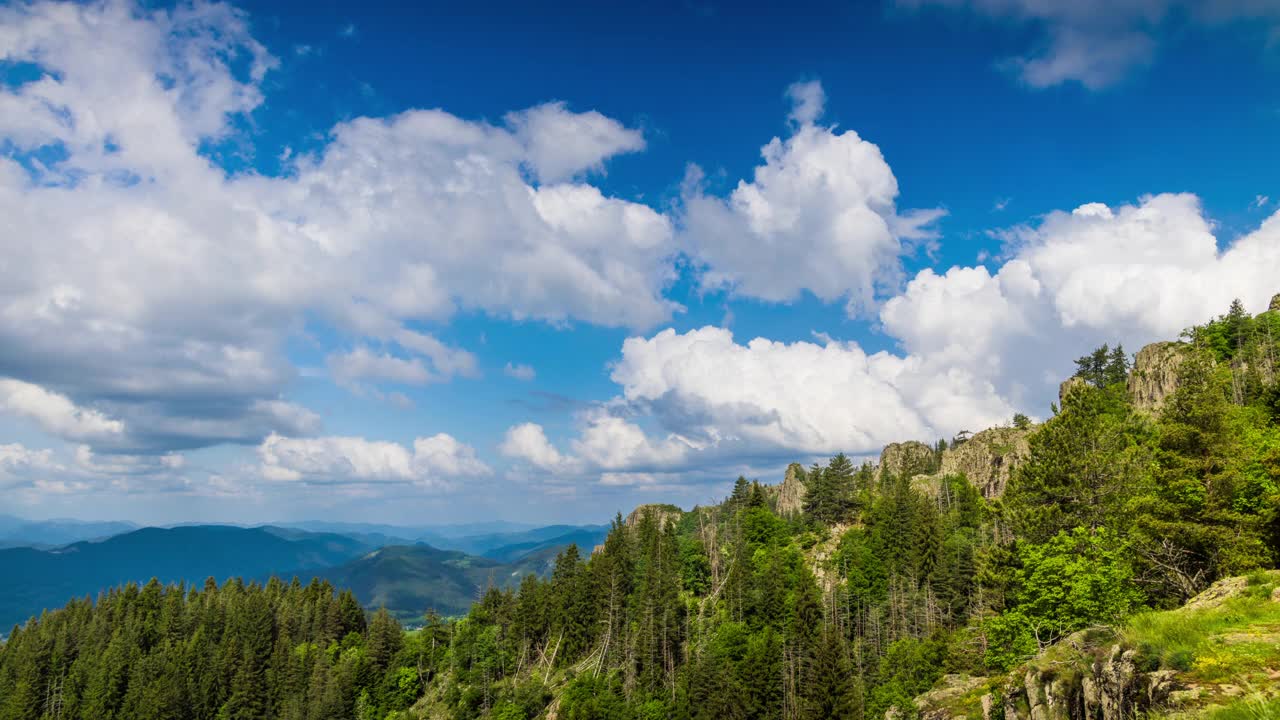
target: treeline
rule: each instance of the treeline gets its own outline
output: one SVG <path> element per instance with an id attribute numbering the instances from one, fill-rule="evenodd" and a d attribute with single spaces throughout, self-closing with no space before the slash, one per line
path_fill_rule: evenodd
<path id="1" fill-rule="evenodd" d="M 938 477 L 943 441 L 896 475 L 837 455 L 824 465 L 791 469 L 806 489 L 802 513 L 779 515 L 777 490 L 741 478 L 723 504 L 686 511 L 653 505 L 615 522 L 603 545 L 586 554 L 572 546 L 559 556 L 547 580 L 527 576 L 516 590 L 490 589 L 463 619 L 429 618 L 423 630 L 404 635 L 383 612 L 366 624 L 353 600 L 323 585 L 209 586 L 202 590 L 131 588 L 48 615 L 16 633 L 0 651 L 1 719 L 180 717 L 390 718 L 419 717 L 530 719 L 554 714 L 561 720 L 798 720 L 882 718 L 893 707 L 905 719 L 914 714 L 913 700 L 946 673 L 998 676 L 1075 630 L 1119 620 L 1143 608 L 1175 606 L 1220 577 L 1276 565 L 1280 543 L 1280 312 L 1250 318 L 1238 308 L 1188 333 L 1179 355 L 1177 388 L 1156 415 L 1132 407 L 1126 385 L 1130 362 L 1121 348 L 1104 347 L 1078 360 L 1079 375 L 1046 422 L 1013 421 L 1028 434 L 1030 449 L 1000 498 L 985 499 L 964 476 Z"/>
<path id="2" fill-rule="evenodd" d="M 78 600 L 14 630 L 0 648 L 0 717 L 4 720 L 259 720 L 265 718 L 296 720 L 379 720 L 414 703 L 430 678 L 432 641 L 426 634 L 409 635 L 384 611 L 369 618 L 350 592 L 338 593 L 324 581 L 313 581 L 307 585 L 270 580 L 265 586 L 231 581 L 219 587 L 211 579 L 201 588 L 132 584 L 107 592 L 95 601 Z M 435 638 L 441 653 L 448 640 Z"/>

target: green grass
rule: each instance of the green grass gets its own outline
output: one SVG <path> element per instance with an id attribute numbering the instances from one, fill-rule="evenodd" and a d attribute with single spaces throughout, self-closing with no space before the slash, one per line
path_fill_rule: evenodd
<path id="1" fill-rule="evenodd" d="M 1123 642 L 1139 650 L 1139 665 L 1148 670 L 1160 668 L 1177 670 L 1179 684 L 1200 692 L 1190 707 L 1171 708 L 1173 717 L 1205 717 L 1214 720 L 1280 720 L 1280 689 L 1274 676 L 1280 668 L 1280 603 L 1270 599 L 1271 591 L 1280 584 L 1280 575 L 1272 572 L 1251 574 L 1244 592 L 1213 607 L 1144 613 L 1131 618 L 1121 632 Z"/>
<path id="2" fill-rule="evenodd" d="M 1269 698 L 1258 693 L 1253 694 L 1229 705 L 1210 711 L 1205 717 L 1209 720 L 1280 720 L 1280 698 Z"/>
<path id="3" fill-rule="evenodd" d="M 1191 673 L 1191 678 L 1215 682 L 1230 679 L 1232 673 L 1240 674 L 1259 671 L 1269 663 L 1280 662 L 1280 650 L 1275 642 L 1280 633 L 1280 603 L 1269 600 L 1269 593 L 1275 582 L 1274 576 L 1264 576 L 1263 581 L 1251 585 L 1243 595 L 1228 600 L 1216 607 L 1190 611 L 1183 610 L 1143 613 L 1131 618 L 1121 636 L 1132 646 L 1137 648 L 1143 659 L 1160 667 Z"/>

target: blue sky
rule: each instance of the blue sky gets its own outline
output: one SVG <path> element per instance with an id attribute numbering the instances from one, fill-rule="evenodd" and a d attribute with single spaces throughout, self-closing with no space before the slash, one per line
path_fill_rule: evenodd
<path id="1" fill-rule="evenodd" d="M 775 482 L 785 464 L 844 452 L 873 457 L 887 441 L 944 437 L 1006 421 L 1015 411 L 1043 417 L 1072 358 L 1105 341 L 1135 348 L 1220 312 L 1237 295 L 1257 311 L 1280 289 L 1280 221 L 1277 213 L 1280 3 L 1138 0 L 1047 8 L 1024 0 L 913 0 L 881 3 L 591 5 L 219 4 L 19 4 L 0 8 L 0 211 L 13 220 L 0 275 L 0 493 L 19 514 L 144 521 L 339 519 L 425 524 L 488 518 L 594 522 L 641 502 L 709 502 L 741 473 Z"/>

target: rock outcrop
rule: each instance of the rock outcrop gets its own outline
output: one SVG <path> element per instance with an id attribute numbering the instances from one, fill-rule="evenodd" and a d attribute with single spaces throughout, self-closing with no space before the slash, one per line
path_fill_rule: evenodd
<path id="1" fill-rule="evenodd" d="M 1161 706 L 1179 686 L 1176 681 L 1176 672 L 1168 670 L 1141 672 L 1136 661 L 1137 652 L 1116 642 L 1084 665 L 1076 664 L 1069 673 L 1051 664 L 1045 667 L 1029 666 L 1020 678 L 1014 678 L 1005 686 L 1003 695 L 1004 717 L 1008 720 L 1081 720 L 1085 719 L 1116 720 L 1137 717 L 1148 710 Z M 1083 631 L 1063 641 L 1074 647 L 1084 647 L 1087 643 Z"/>
<path id="2" fill-rule="evenodd" d="M 624 522 L 625 526 L 630 529 L 637 527 L 645 515 L 652 515 L 659 528 L 664 528 L 668 522 L 678 522 L 683 515 L 683 511 L 677 506 L 666 504 L 644 504 L 636 507 L 626 518 Z"/>
<path id="3" fill-rule="evenodd" d="M 803 505 L 807 489 L 801 478 L 804 469 L 797 463 L 793 463 L 788 466 L 783 482 L 779 487 L 776 504 L 777 512 L 781 517 L 793 517 L 799 515 L 803 512 Z"/>
<path id="4" fill-rule="evenodd" d="M 1280 312 L 1280 294 L 1277 294 L 1272 298 L 1268 307 L 1268 311 Z"/>
<path id="5" fill-rule="evenodd" d="M 938 476 L 962 474 L 988 499 L 998 497 L 1004 493 L 1013 469 L 1030 454 L 1028 439 L 1030 431 L 1016 428 L 990 428 L 974 435 L 967 441 L 958 446 L 944 451 Z"/>
<path id="6" fill-rule="evenodd" d="M 986 684 L 989 678 L 951 674 L 941 677 L 934 689 L 914 699 L 914 703 L 920 710 L 920 720 L 954 720 L 954 713 L 944 708 L 955 706 L 961 697 Z"/>
<path id="7" fill-rule="evenodd" d="M 918 440 L 899 443 L 892 443 L 883 449 L 876 471 L 877 480 L 883 473 L 888 473 L 896 477 L 912 477 L 922 474 L 931 474 L 938 468 L 934 449 Z"/>
<path id="8" fill-rule="evenodd" d="M 1163 407 L 1165 401 L 1177 388 L 1180 367 L 1189 350 L 1188 345 L 1178 342 L 1161 342 L 1145 346 L 1136 355 L 1134 364 L 1127 381 L 1127 389 L 1130 400 L 1135 408 L 1143 412 L 1156 413 Z"/>

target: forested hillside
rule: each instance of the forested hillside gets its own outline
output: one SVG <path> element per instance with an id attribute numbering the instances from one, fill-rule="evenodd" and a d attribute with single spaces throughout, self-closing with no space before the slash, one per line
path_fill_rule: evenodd
<path id="1" fill-rule="evenodd" d="M 558 718 L 794 719 L 912 717 L 920 711 L 917 697 L 960 679 L 970 701 L 934 717 L 1049 717 L 1123 717 L 1156 711 L 1176 697 L 1200 714 L 1207 699 L 1119 688 L 1120 702 L 1091 712 L 1074 665 L 1035 664 L 1104 626 L 1131 623 L 1130 677 L 1198 668 L 1212 644 L 1191 641 L 1148 612 L 1176 608 L 1221 578 L 1275 567 L 1280 545 L 1280 302 L 1253 318 L 1239 308 L 1185 334 L 1184 342 L 1145 347 L 1133 361 L 1119 346 L 1085 354 L 1045 423 L 1012 417 L 1007 428 L 888 448 L 878 464 L 857 465 L 843 454 L 807 468 L 792 465 L 781 487 L 740 479 L 724 503 L 685 512 L 671 506 L 645 506 L 615 521 L 602 546 L 565 550 L 546 581 L 528 575 L 516 590 L 493 587 L 458 621 L 429 619 L 424 630 L 404 636 L 385 612 L 366 623 L 354 601 L 321 584 L 207 587 L 200 591 L 132 587 L 91 604 L 76 602 L 20 630 L 0 649 L 0 720 L 55 718 Z M 1270 578 L 1230 613 L 1182 614 L 1183 625 L 1205 624 L 1205 637 L 1244 617 L 1270 618 Z"/>

